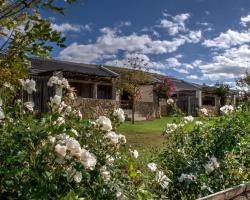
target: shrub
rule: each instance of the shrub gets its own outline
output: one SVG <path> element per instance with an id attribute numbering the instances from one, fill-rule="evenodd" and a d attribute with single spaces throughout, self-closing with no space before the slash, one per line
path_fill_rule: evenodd
<path id="1" fill-rule="evenodd" d="M 191 122 L 186 120 L 174 125 L 168 125 L 165 131 L 166 139 L 165 148 L 159 157 L 162 168 L 166 168 L 172 172 L 170 177 L 171 181 L 169 187 L 168 195 L 170 199 L 195 199 L 199 197 L 205 196 L 250 180 L 250 175 L 250 114 L 244 111 L 244 105 L 241 110 L 234 112 L 227 107 L 222 108 L 224 115 L 219 118 L 210 119 L 206 118 L 202 121 Z"/>
<path id="2" fill-rule="evenodd" d="M 131 150 L 131 154 L 126 152 L 124 145 L 127 142 L 125 136 L 115 133 L 116 129 L 120 123 L 124 121 L 124 112 L 120 109 L 116 110 L 109 116 L 101 116 L 95 121 L 81 119 L 81 113 L 65 103 L 64 99 L 56 95 L 49 101 L 50 112 L 45 114 L 39 119 L 35 118 L 34 103 L 31 101 L 23 103 L 21 99 L 14 100 L 15 93 L 13 88 L 13 91 L 8 93 L 4 92 L 0 93 L 0 195 L 0 199 L 117 199 L 145 199 L 160 198 L 168 184 L 168 179 L 163 171 L 159 174 L 157 179 L 152 178 L 157 175 L 153 173 L 149 176 L 141 172 L 136 162 L 138 155 L 135 150 Z M 73 97 L 72 90 L 65 79 L 61 81 L 54 77 L 49 80 L 49 85 L 58 85 L 64 89 L 65 97 Z M 22 88 L 30 93 L 35 92 L 35 83 L 30 80 L 21 80 Z M 3 90 L 10 90 L 9 86 Z"/>

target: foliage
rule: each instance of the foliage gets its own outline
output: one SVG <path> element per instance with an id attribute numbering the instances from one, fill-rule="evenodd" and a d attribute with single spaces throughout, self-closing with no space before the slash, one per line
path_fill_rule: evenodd
<path id="1" fill-rule="evenodd" d="M 141 86 L 146 84 L 149 80 L 149 76 L 147 72 L 146 74 L 148 64 L 145 60 L 141 58 L 136 56 L 137 57 L 133 57 L 129 58 L 127 62 L 126 67 L 120 75 L 120 79 L 118 85 L 122 93 L 123 92 L 127 92 L 129 95 L 130 99 L 132 103 L 132 123 L 134 123 L 135 102 L 141 98 Z"/>
<path id="2" fill-rule="evenodd" d="M 233 112 L 224 108 L 223 107 L 224 115 L 211 121 L 210 118 L 203 118 L 202 122 L 199 121 L 193 122 L 191 117 L 186 117 L 178 123 L 172 124 L 168 124 L 164 133 L 166 138 L 165 143 L 165 148 L 159 157 L 160 164 L 172 172 L 172 176 L 169 177 L 172 181 L 169 186 L 169 190 L 168 195 L 170 199 L 189 199 L 191 200 L 235 186 L 244 182 L 249 181 L 250 177 L 250 128 L 249 124 L 250 120 L 250 114 L 246 112 L 247 106 L 242 106 L 240 110 Z"/>
<path id="3" fill-rule="evenodd" d="M 236 82 L 237 87 L 240 89 L 239 94 L 240 99 L 238 99 L 242 102 L 246 102 L 248 99 L 250 95 L 249 91 L 250 85 L 250 76 L 249 72 L 246 72 L 244 76 L 238 79 Z"/>
<path id="4" fill-rule="evenodd" d="M 158 83 L 154 86 L 154 91 L 158 94 L 159 98 L 162 97 L 167 99 L 171 97 L 175 91 L 176 89 L 176 87 L 174 83 L 171 79 L 167 78 L 165 78 L 162 82 Z"/>
<path id="5" fill-rule="evenodd" d="M 47 0 L 27 0 L 23 1 L 17 0 L 2 0 L 0 3 L 0 43 L 1 41 L 0 50 L 1 57 L 0 62 L 0 77 L 1 75 L 0 86 L 6 81 L 15 84 L 19 78 L 22 78 L 27 75 L 27 69 L 29 65 L 27 57 L 31 55 L 44 57 L 48 57 L 52 48 L 48 42 L 52 42 L 61 47 L 64 47 L 64 42 L 65 38 L 60 37 L 60 32 L 53 30 L 49 20 L 43 19 L 40 13 L 41 10 L 49 10 L 53 12 L 58 12 L 63 14 L 64 8 L 60 6 L 53 0 L 45 1 Z M 68 3 L 72 3 L 76 0 L 67 0 L 60 4 L 63 6 Z"/>
<path id="6" fill-rule="evenodd" d="M 48 84 L 51 86 L 56 85 L 62 87 L 65 98 L 56 95 L 50 99 L 49 103 L 51 110 L 40 119 L 35 118 L 34 102 L 23 102 L 19 99 L 10 99 L 14 95 L 8 95 L 15 92 L 10 90 L 10 87 L 1 88 L 0 101 L 0 199 L 87 199 L 159 199 L 164 193 L 166 187 L 161 187 L 161 184 L 168 184 L 166 177 L 165 172 L 160 173 L 163 179 L 155 179 L 156 172 L 145 175 L 141 172 L 137 162 L 138 152 L 135 150 L 126 153 L 124 145 L 127 139 L 122 135 L 115 133 L 116 129 L 124 119 L 124 114 L 121 109 L 116 110 L 111 116 L 101 116 L 95 121 L 87 120 L 83 120 L 80 113 L 69 105 L 65 103 L 68 98 L 72 96 L 72 91 L 66 79 L 59 80 L 57 77 L 51 77 Z M 21 80 L 22 88 L 30 93 L 36 91 L 33 80 Z"/>
<path id="7" fill-rule="evenodd" d="M 216 88 L 214 92 L 214 94 L 220 97 L 220 105 L 223 106 L 226 104 L 227 97 L 229 94 L 229 85 L 225 84 L 216 84 Z"/>

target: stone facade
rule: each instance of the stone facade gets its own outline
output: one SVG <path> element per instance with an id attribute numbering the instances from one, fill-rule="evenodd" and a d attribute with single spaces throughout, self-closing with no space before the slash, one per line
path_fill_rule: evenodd
<path id="1" fill-rule="evenodd" d="M 146 118 L 147 120 L 155 118 L 155 114 L 156 108 L 154 103 L 152 102 L 136 102 L 135 105 L 135 112 L 136 112 L 140 115 Z"/>
<path id="2" fill-rule="evenodd" d="M 102 115 L 108 115 L 114 110 L 117 108 L 119 108 L 120 104 L 119 101 L 113 100 L 98 99 L 84 98 L 77 98 L 73 103 L 73 107 L 78 108 L 82 113 L 84 118 L 96 119 L 97 118 Z"/>
<path id="3" fill-rule="evenodd" d="M 250 183 L 245 183 L 247 184 L 242 184 L 238 186 L 231 188 L 228 189 L 214 194 L 210 195 L 206 197 L 201 198 L 198 200 L 250 200 Z"/>
<path id="4" fill-rule="evenodd" d="M 150 103 L 154 102 L 154 96 L 153 89 L 153 85 L 144 85 L 140 87 L 140 91 L 141 95 L 139 100 L 137 101 L 142 102 L 152 102 Z"/>

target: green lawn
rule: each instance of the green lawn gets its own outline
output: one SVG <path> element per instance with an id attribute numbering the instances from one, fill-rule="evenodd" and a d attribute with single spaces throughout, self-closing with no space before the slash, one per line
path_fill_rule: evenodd
<path id="1" fill-rule="evenodd" d="M 151 147 L 160 148 L 162 147 L 164 141 L 164 137 L 162 136 L 162 132 L 167 123 L 170 123 L 179 119 L 175 117 L 164 117 L 160 119 L 156 119 L 151 121 L 135 122 L 135 124 L 131 124 L 131 122 L 126 122 L 121 125 L 118 130 L 118 132 L 123 134 L 126 136 L 128 145 L 131 145 L 133 149 L 134 148 L 141 150 L 148 149 Z"/>

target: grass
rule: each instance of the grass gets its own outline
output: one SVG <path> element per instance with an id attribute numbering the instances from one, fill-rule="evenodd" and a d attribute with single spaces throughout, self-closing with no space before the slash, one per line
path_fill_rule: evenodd
<path id="1" fill-rule="evenodd" d="M 161 148 L 163 145 L 164 139 L 164 135 L 163 137 L 162 132 L 167 123 L 170 123 L 174 121 L 179 120 L 179 118 L 173 117 L 163 117 L 160 119 L 156 119 L 149 121 L 135 122 L 135 125 L 130 122 L 126 122 L 121 125 L 118 130 L 118 132 L 123 134 L 126 136 L 128 145 L 131 145 L 131 147 L 140 150 L 144 150 L 152 148 Z"/>

